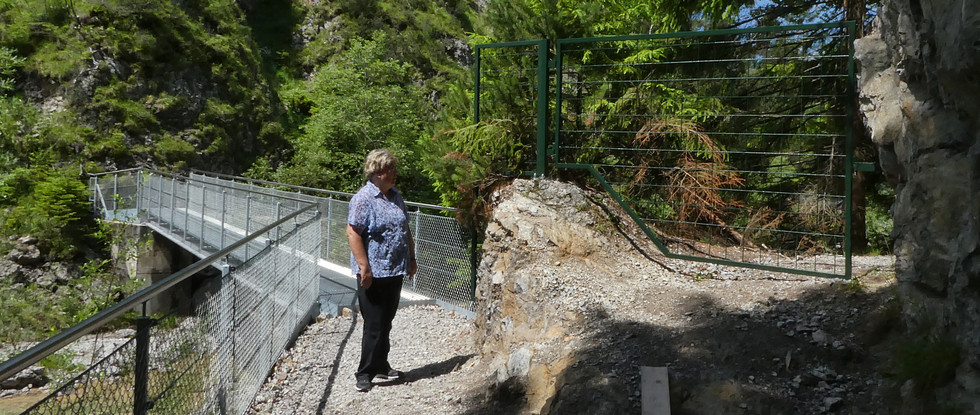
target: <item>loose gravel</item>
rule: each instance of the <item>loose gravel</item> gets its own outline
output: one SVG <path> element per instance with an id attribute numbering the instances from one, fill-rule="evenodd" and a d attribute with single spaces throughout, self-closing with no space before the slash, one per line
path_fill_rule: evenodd
<path id="1" fill-rule="evenodd" d="M 470 386 L 481 383 L 486 376 L 478 371 L 472 336 L 473 320 L 436 306 L 403 306 L 394 319 L 391 337 L 392 347 L 389 360 L 395 368 L 406 372 L 403 379 L 388 381 L 376 380 L 374 389 L 366 393 L 356 391 L 354 375 L 360 356 L 362 321 L 357 313 L 348 313 L 344 316 L 322 319 L 310 325 L 300 336 L 293 347 L 287 350 L 253 403 L 250 414 L 451 414 L 466 412 Z"/>

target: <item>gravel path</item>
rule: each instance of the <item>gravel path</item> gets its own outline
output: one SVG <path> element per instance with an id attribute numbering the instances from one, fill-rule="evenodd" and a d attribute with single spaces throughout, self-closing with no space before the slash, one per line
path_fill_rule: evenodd
<path id="1" fill-rule="evenodd" d="M 478 372 L 472 336 L 472 321 L 436 306 L 411 306 L 400 309 L 393 323 L 391 361 L 392 365 L 406 373 L 405 379 L 394 381 L 376 381 L 376 385 L 369 393 L 357 392 L 354 387 L 354 373 L 359 360 L 362 323 L 357 314 L 325 319 L 312 324 L 302 333 L 294 346 L 287 351 L 258 395 L 249 414 L 417 414 L 421 413 L 444 414 L 466 413 L 471 391 L 466 390 L 484 376 Z"/>

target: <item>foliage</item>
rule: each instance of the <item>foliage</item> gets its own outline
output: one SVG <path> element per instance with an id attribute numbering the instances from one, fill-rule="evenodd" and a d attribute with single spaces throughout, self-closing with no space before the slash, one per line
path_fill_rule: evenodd
<path id="1" fill-rule="evenodd" d="M 23 65 L 24 60 L 16 55 L 14 51 L 10 48 L 0 47 L 0 96 L 14 89 L 14 79 L 10 77 Z"/>
<path id="2" fill-rule="evenodd" d="M 0 306 L 4 311 L 0 316 L 0 342 L 11 343 L 41 340 L 64 329 L 81 322 L 95 314 L 113 305 L 119 300 L 134 292 L 141 282 L 134 280 L 122 281 L 110 271 L 108 261 L 104 260 L 92 260 L 81 266 L 81 276 L 62 286 L 54 292 L 31 285 L 0 283 Z"/>
<path id="3" fill-rule="evenodd" d="M 136 3 L 117 0 L 93 0 L 65 2 L 26 0 L 13 7 L 0 7 L 0 45 L 24 59 L 17 75 L 31 86 L 40 84 L 61 86 L 69 116 L 58 122 L 66 129 L 78 133 L 80 139 L 70 140 L 76 151 L 57 155 L 56 160 L 74 160 L 84 165 L 89 157 L 104 165 L 130 167 L 138 160 L 192 167 L 219 164 L 223 168 L 248 166 L 252 158 L 283 143 L 276 130 L 263 130 L 263 125 L 275 121 L 279 111 L 273 107 L 274 98 L 261 70 L 260 59 L 240 7 L 232 0 L 181 2 L 150 0 Z M 184 156 L 189 145 L 204 156 L 173 160 L 174 155 Z M 155 152 L 154 147 L 160 142 L 167 149 Z"/>
<path id="4" fill-rule="evenodd" d="M 896 377 L 899 383 L 909 380 L 914 381 L 915 391 L 921 396 L 938 388 L 945 385 L 955 377 L 956 369 L 960 362 L 961 354 L 960 347 L 955 340 L 946 336 L 926 336 L 911 338 L 903 341 L 898 346 L 892 363 L 894 367 Z"/>
<path id="5" fill-rule="evenodd" d="M 433 180 L 433 185 L 442 198 L 441 203 L 453 206 L 457 206 L 472 196 L 470 190 L 493 174 L 519 171 L 522 165 L 524 153 L 528 145 L 519 141 L 514 133 L 514 122 L 506 119 L 493 119 L 457 129 L 446 131 L 437 135 L 427 142 L 423 141 L 426 151 L 424 172 Z"/>
<path id="6" fill-rule="evenodd" d="M 16 205 L 0 215 L 4 225 L 3 235 L 32 235 L 40 240 L 39 246 L 49 259 L 69 259 L 80 253 L 86 237 L 92 232 L 92 221 L 85 214 L 89 209 L 87 186 L 72 173 L 62 170 L 33 170 L 20 168 L 0 178 L 0 199 L 10 201 Z"/>
<path id="7" fill-rule="evenodd" d="M 335 63 L 321 67 L 307 86 L 307 94 L 303 96 L 310 104 L 310 117 L 302 126 L 303 134 L 294 141 L 295 154 L 291 162 L 277 171 L 277 179 L 287 183 L 345 191 L 356 191 L 363 183 L 362 162 L 369 149 L 385 147 L 390 149 L 401 159 L 399 185 L 407 195 L 417 197 L 426 195 L 428 186 L 421 174 L 419 156 L 415 149 L 415 142 L 422 132 L 422 121 L 431 118 L 431 109 L 422 96 L 420 88 L 411 83 L 418 73 L 412 65 L 385 57 L 390 44 L 385 33 L 379 32 L 371 39 L 354 39 L 349 50 L 337 57 Z"/>

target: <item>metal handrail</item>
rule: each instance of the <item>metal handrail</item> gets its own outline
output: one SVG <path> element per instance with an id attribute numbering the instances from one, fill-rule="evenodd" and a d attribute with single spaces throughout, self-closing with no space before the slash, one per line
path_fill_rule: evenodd
<path id="1" fill-rule="evenodd" d="M 135 168 L 133 169 L 129 169 L 105 173 L 91 174 L 90 176 L 98 177 L 110 174 L 127 173 L 136 171 L 140 172 L 145 171 L 162 176 L 184 181 L 191 181 L 195 179 L 153 169 L 143 168 Z M 252 192 L 275 197 L 294 202 L 309 203 L 311 201 L 292 197 L 272 194 L 258 190 L 254 190 Z M 218 183 L 206 183 L 207 185 L 211 185 L 231 190 L 241 191 L 242 189 Z"/>
<path id="2" fill-rule="evenodd" d="M 96 177 L 113 174 L 125 173 L 134 172 L 132 171 L 153 170 L 141 167 L 136 167 L 132 168 L 99 173 L 89 173 L 89 177 Z"/>
<path id="3" fill-rule="evenodd" d="M 213 176 L 217 178 L 221 178 L 231 180 L 238 180 L 256 183 L 258 184 L 285 187 L 297 190 L 319 193 L 324 193 L 336 196 L 351 197 L 355 194 L 344 192 L 320 189 L 302 186 L 286 184 L 276 182 L 218 173 L 204 171 L 196 169 L 191 169 L 190 172 L 206 176 Z M 457 212 L 458 208 L 423 203 L 406 201 L 405 205 L 421 208 L 446 211 L 451 212 Z"/>
<path id="4" fill-rule="evenodd" d="M 131 309 L 181 282 L 212 264 L 221 260 L 232 252 L 250 242 L 258 237 L 295 218 L 300 214 L 316 208 L 317 204 L 308 205 L 259 230 L 223 249 L 201 260 L 122 300 L 117 304 L 46 340 L 0 364 L 0 380 L 5 380 L 64 347 L 82 336 L 90 333 Z M 318 211 L 315 217 L 320 216 Z"/>
<path id="5" fill-rule="evenodd" d="M 102 190 L 97 180 L 93 183 L 96 196 L 96 201 L 101 205 L 103 213 L 109 210 L 107 206 L 103 195 Z M 100 215 L 101 218 L 105 216 Z"/>

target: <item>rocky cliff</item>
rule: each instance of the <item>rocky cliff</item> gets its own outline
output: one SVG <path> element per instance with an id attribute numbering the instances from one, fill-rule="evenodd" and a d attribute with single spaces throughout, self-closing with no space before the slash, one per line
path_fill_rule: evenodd
<path id="1" fill-rule="evenodd" d="M 980 241 L 980 72 L 980 3 L 972 0 L 886 0 L 880 10 L 875 30 L 856 44 L 860 73 L 861 109 L 874 142 L 879 146 L 882 168 L 896 187 L 897 200 L 893 208 L 896 273 L 908 302 L 906 309 L 911 335 L 931 338 L 952 337 L 961 349 L 954 381 L 938 391 L 935 398 L 967 413 L 980 413 Z M 922 399 L 905 394 L 909 402 Z"/>
<path id="2" fill-rule="evenodd" d="M 888 284 L 890 257 L 856 258 L 856 272 L 861 282 L 849 286 L 832 279 L 791 276 L 665 259 L 624 215 L 616 213 L 612 201 L 568 183 L 549 180 L 517 180 L 491 194 L 495 209 L 487 228 L 477 287 L 478 308 L 474 326 L 475 348 L 490 380 L 475 388 L 486 396 L 474 404 L 480 414 L 609 414 L 640 413 L 640 366 L 668 367 L 672 414 L 738 414 L 753 413 L 818 414 L 834 411 L 842 413 L 887 413 L 873 351 L 887 332 L 871 321 L 884 321 L 879 312 L 891 296 L 878 283 Z"/>

